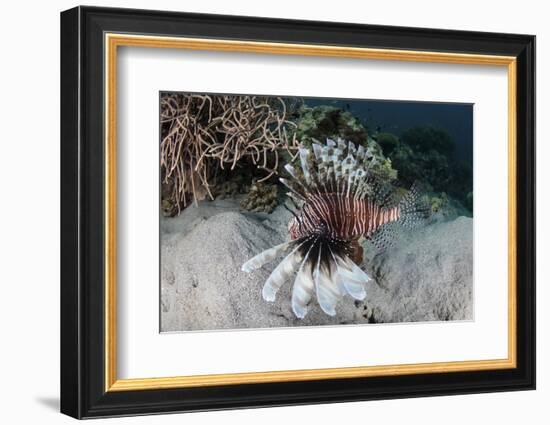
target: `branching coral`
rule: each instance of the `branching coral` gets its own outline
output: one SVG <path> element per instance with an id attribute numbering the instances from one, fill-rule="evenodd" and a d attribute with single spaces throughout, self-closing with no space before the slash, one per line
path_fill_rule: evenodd
<path id="1" fill-rule="evenodd" d="M 288 101 L 277 97 L 192 94 L 162 94 L 161 99 L 161 133 L 160 158 L 163 188 L 163 208 L 169 213 L 177 213 L 193 199 L 196 201 L 212 195 L 210 189 L 211 181 L 218 168 L 233 170 L 240 163 L 247 163 L 263 171 L 265 175 L 261 180 L 266 180 L 277 172 L 280 153 L 284 151 L 293 156 L 298 144 L 294 136 L 294 125 L 289 119 Z"/>

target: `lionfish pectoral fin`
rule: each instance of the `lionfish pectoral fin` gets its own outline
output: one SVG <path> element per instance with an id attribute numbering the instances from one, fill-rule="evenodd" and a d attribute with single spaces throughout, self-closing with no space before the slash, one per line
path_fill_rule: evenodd
<path id="1" fill-rule="evenodd" d="M 371 279 L 351 258 L 346 255 L 341 255 L 330 249 L 335 268 L 334 279 L 342 295 L 348 294 L 353 298 L 357 300 L 363 300 L 366 296 L 366 292 L 364 285 Z M 358 245 L 357 241 L 353 242 Z"/>
<path id="2" fill-rule="evenodd" d="M 297 274 L 294 283 L 292 291 L 292 298 L 291 302 L 293 311 L 297 318 L 303 319 L 306 315 L 308 310 L 308 306 L 311 300 L 314 289 L 314 284 L 310 268 L 306 266 L 307 257 L 303 261 Z"/>
<path id="3" fill-rule="evenodd" d="M 338 295 L 335 295 L 331 287 L 334 283 L 332 281 L 324 279 L 324 277 L 320 277 L 316 282 L 316 288 L 317 296 L 321 309 L 327 314 L 331 316 L 335 316 L 336 314 L 335 306 L 339 298 L 339 293 L 337 290 Z"/>
<path id="4" fill-rule="evenodd" d="M 365 299 L 367 294 L 364 285 L 372 279 L 358 266 L 350 259 L 346 257 L 347 258 L 337 258 L 337 278 L 341 283 L 347 293 L 353 298 L 360 301 Z"/>
<path id="5" fill-rule="evenodd" d="M 331 277 L 331 272 L 330 267 L 326 267 L 321 264 L 322 247 L 319 248 L 319 258 L 317 262 L 317 265 L 313 273 L 313 278 L 319 304 L 322 310 L 327 314 L 335 317 L 336 313 L 335 307 L 341 296 L 339 289 L 335 281 Z"/>
<path id="6" fill-rule="evenodd" d="M 401 224 L 399 222 L 394 221 L 385 224 L 381 226 L 372 234 L 368 238 L 369 242 L 380 252 L 382 252 L 394 246 L 401 230 L 400 228 Z"/>
<path id="7" fill-rule="evenodd" d="M 263 251 L 243 264 L 241 268 L 242 271 L 249 273 L 261 267 L 265 264 L 273 260 L 277 257 L 283 253 L 297 242 L 294 240 L 277 245 L 264 251 Z"/>
<path id="8" fill-rule="evenodd" d="M 262 292 L 262 296 L 265 300 L 270 302 L 275 301 L 276 294 L 280 288 L 295 272 L 302 257 L 298 250 L 299 246 L 298 246 L 282 260 L 272 272 L 265 283 Z"/>

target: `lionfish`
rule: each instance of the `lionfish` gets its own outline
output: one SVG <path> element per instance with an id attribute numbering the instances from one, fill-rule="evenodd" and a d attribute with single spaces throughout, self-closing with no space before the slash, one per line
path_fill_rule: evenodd
<path id="1" fill-rule="evenodd" d="M 242 265 L 242 271 L 251 272 L 282 255 L 287 254 L 270 274 L 263 288 L 262 295 L 266 301 L 274 301 L 278 289 L 295 274 L 291 298 L 293 312 L 299 318 L 304 318 L 315 292 L 320 306 L 327 315 L 335 316 L 337 302 L 346 294 L 357 300 L 364 300 L 366 296 L 365 284 L 371 279 L 359 265 L 362 261 L 362 251 L 359 238 L 386 240 L 383 229 L 393 222 L 407 226 L 413 225 L 426 217 L 426 211 L 420 202 L 420 193 L 415 184 L 399 201 L 395 201 L 393 187 L 378 177 L 376 172 L 377 158 L 370 149 L 341 139 L 335 140 L 327 139 L 325 144 L 314 142 L 311 149 L 301 145 L 299 149 L 300 169 L 295 169 L 290 163 L 284 167 L 292 179 L 279 179 L 290 191 L 287 195 L 301 207 L 288 224 L 289 241 L 265 250 Z"/>

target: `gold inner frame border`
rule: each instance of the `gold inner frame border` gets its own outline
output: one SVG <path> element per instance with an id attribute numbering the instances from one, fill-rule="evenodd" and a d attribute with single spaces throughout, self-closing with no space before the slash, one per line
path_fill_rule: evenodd
<path id="1" fill-rule="evenodd" d="M 517 364 L 516 342 L 517 322 L 516 317 L 517 301 L 516 296 L 517 274 L 517 231 L 516 156 L 517 152 L 516 107 L 517 66 L 515 56 L 506 56 L 351 47 L 212 39 L 188 38 L 107 33 L 104 36 L 105 58 L 104 68 L 105 76 L 105 114 L 104 118 L 105 178 L 104 196 L 105 204 L 105 271 L 104 275 L 105 303 L 104 331 L 105 345 L 105 366 L 104 373 L 105 391 L 126 391 L 248 384 L 404 375 L 427 373 L 443 373 L 506 369 L 515 368 Z M 161 48 L 313 56 L 416 62 L 503 66 L 507 68 L 508 78 L 508 357 L 504 359 L 443 362 L 351 367 L 201 375 L 121 379 L 117 378 L 116 268 L 117 264 L 116 193 L 116 143 L 117 53 L 120 46 L 134 47 Z"/>

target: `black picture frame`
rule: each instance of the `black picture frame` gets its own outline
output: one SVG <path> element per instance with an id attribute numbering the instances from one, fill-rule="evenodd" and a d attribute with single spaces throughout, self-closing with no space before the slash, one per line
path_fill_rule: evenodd
<path id="1" fill-rule="evenodd" d="M 76 418 L 82 418 L 320 403 L 535 389 L 535 36 L 380 26 L 152 11 L 87 7 L 77 7 L 61 13 L 61 412 Z M 303 43 L 325 45 L 513 56 L 517 58 L 517 355 L 517 367 L 512 369 L 288 382 L 111 392 L 105 392 L 104 291 L 104 175 L 105 171 L 103 138 L 104 132 L 104 32 L 130 33 L 240 40 L 256 40 L 280 43 Z"/>

